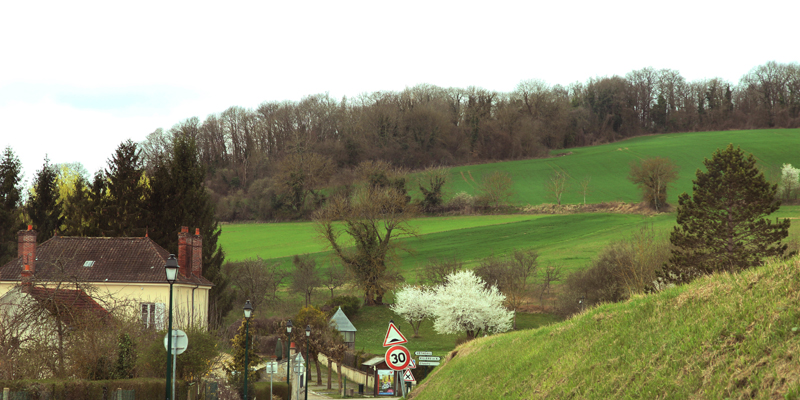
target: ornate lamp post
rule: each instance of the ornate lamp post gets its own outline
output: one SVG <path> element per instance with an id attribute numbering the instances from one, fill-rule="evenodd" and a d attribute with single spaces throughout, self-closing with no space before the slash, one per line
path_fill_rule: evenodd
<path id="1" fill-rule="evenodd" d="M 306 362 L 305 385 L 305 400 L 308 400 L 308 379 L 310 367 L 309 348 L 309 339 L 311 331 L 310 325 L 307 325 L 305 330 L 306 338 Z"/>
<path id="2" fill-rule="evenodd" d="M 167 348 L 168 352 L 167 357 L 166 388 L 166 399 L 171 400 L 172 398 L 171 388 L 172 384 L 171 380 L 172 372 L 172 315 L 173 293 L 173 285 L 175 282 L 177 277 L 179 266 L 174 254 L 171 253 L 165 264 L 166 280 L 168 281 L 170 286 L 169 293 L 168 334 L 167 332 L 168 341 Z"/>
<path id="3" fill-rule="evenodd" d="M 290 318 L 287 322 L 286 327 L 288 337 L 287 350 L 287 388 L 290 388 L 290 380 L 291 368 L 290 370 L 291 364 L 291 353 L 290 355 L 291 347 L 291 342 L 292 342 L 291 338 L 292 322 Z M 291 391 L 290 389 L 288 395 L 289 399 L 287 400 L 291 400 Z"/>
<path id="4" fill-rule="evenodd" d="M 248 361 L 249 345 L 249 321 L 251 317 L 253 309 L 251 302 L 247 299 L 244 309 L 244 316 L 246 320 L 246 328 L 245 351 L 244 376 L 244 400 L 248 400 L 248 386 L 247 382 L 249 369 Z"/>

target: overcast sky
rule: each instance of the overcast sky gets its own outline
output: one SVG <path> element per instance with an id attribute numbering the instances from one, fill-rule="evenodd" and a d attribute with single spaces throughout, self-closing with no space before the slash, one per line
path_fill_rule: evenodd
<path id="1" fill-rule="evenodd" d="M 688 81 L 717 77 L 735 83 L 752 68 L 771 60 L 783 63 L 800 61 L 797 30 L 800 1 L 723 2 L 719 1 L 478 1 L 256 1 L 194 2 L 150 1 L 79 1 L 3 2 L 0 12 L 0 147 L 11 146 L 20 158 L 28 184 L 48 153 L 51 163 L 81 162 L 91 174 L 104 167 L 117 146 L 127 138 L 139 142 L 159 127 L 166 129 L 190 116 L 205 117 L 234 105 L 253 108 L 266 101 L 298 100 L 307 95 L 327 92 L 336 98 L 384 90 L 398 91 L 423 83 L 446 87 L 477 87 L 504 92 L 512 91 L 520 81 L 533 78 L 564 85 L 597 76 L 621 75 L 645 67 L 677 69 Z"/>

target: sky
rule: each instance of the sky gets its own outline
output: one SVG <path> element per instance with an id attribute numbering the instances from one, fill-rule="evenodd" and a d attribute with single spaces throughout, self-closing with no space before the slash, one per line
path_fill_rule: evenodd
<path id="1" fill-rule="evenodd" d="M 625 1 L 415 1 L 268 1 L 182 2 L 165 0 L 128 2 L 78 1 L 3 2 L 0 6 L 0 148 L 10 146 L 21 160 L 25 182 L 29 185 L 47 156 L 52 164 L 81 162 L 90 175 L 104 167 L 118 145 L 129 138 L 141 143 L 149 133 L 194 116 L 202 119 L 233 106 L 253 108 L 266 101 L 298 101 L 311 94 L 328 93 L 335 99 L 380 91 L 398 91 L 424 83 L 444 87 L 476 87 L 510 93 L 522 80 L 535 79 L 562 86 L 594 77 L 621 75 L 646 67 L 676 69 L 689 81 L 718 77 L 735 84 L 753 68 L 773 60 L 781 63 L 800 62 L 796 18 L 800 11 L 800 1 L 723 2 L 674 0 L 667 2 Z"/>

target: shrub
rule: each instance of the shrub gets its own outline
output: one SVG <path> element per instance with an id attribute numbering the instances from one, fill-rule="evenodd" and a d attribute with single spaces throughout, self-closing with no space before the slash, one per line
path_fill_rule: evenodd
<path id="1" fill-rule="evenodd" d="M 357 314 L 361 306 L 361 299 L 355 296 L 349 295 L 341 295 L 333 298 L 326 302 L 324 306 L 324 310 L 329 310 L 329 317 L 333 315 L 338 309 L 340 306 L 347 317 L 351 318 Z"/>

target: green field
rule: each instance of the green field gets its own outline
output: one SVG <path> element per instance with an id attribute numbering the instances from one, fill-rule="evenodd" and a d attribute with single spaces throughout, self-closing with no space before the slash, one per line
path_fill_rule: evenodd
<path id="1" fill-rule="evenodd" d="M 731 398 L 800 399 L 800 376 L 797 365 L 797 355 L 800 350 L 800 309 L 796 306 L 800 298 L 800 259 L 796 258 L 735 274 L 722 274 L 703 278 L 691 284 L 673 288 L 654 295 L 638 296 L 624 303 L 600 305 L 566 321 L 533 330 L 508 333 L 475 340 L 457 348 L 453 358 L 435 370 L 416 391 L 414 399 L 566 399 L 726 399 Z"/>
<path id="2" fill-rule="evenodd" d="M 640 198 L 637 188 L 627 180 L 631 161 L 649 157 L 669 157 L 680 167 L 679 178 L 672 189 L 668 191 L 668 202 L 676 203 L 679 193 L 691 191 L 696 170 L 703 167 L 703 158 L 710 158 L 714 151 L 731 143 L 754 155 L 760 164 L 772 173 L 779 170 L 782 164 L 800 165 L 800 153 L 794 150 L 800 146 L 800 129 L 768 129 L 760 130 L 684 133 L 643 136 L 609 144 L 563 150 L 553 153 L 570 155 L 542 159 L 534 159 L 457 167 L 452 169 L 452 183 L 448 190 L 451 194 L 463 191 L 476 195 L 475 183 L 469 181 L 470 174 L 478 183 L 483 175 L 497 170 L 509 172 L 513 180 L 516 195 L 513 201 L 518 205 L 553 203 L 545 189 L 545 182 L 554 168 L 562 168 L 572 177 L 572 190 L 565 194 L 562 202 L 576 204 L 583 201 L 578 182 L 585 177 L 591 177 L 590 194 L 587 198 L 587 203 L 597 203 L 613 201 L 638 202 Z M 468 180 L 462 179 L 462 173 Z"/>

